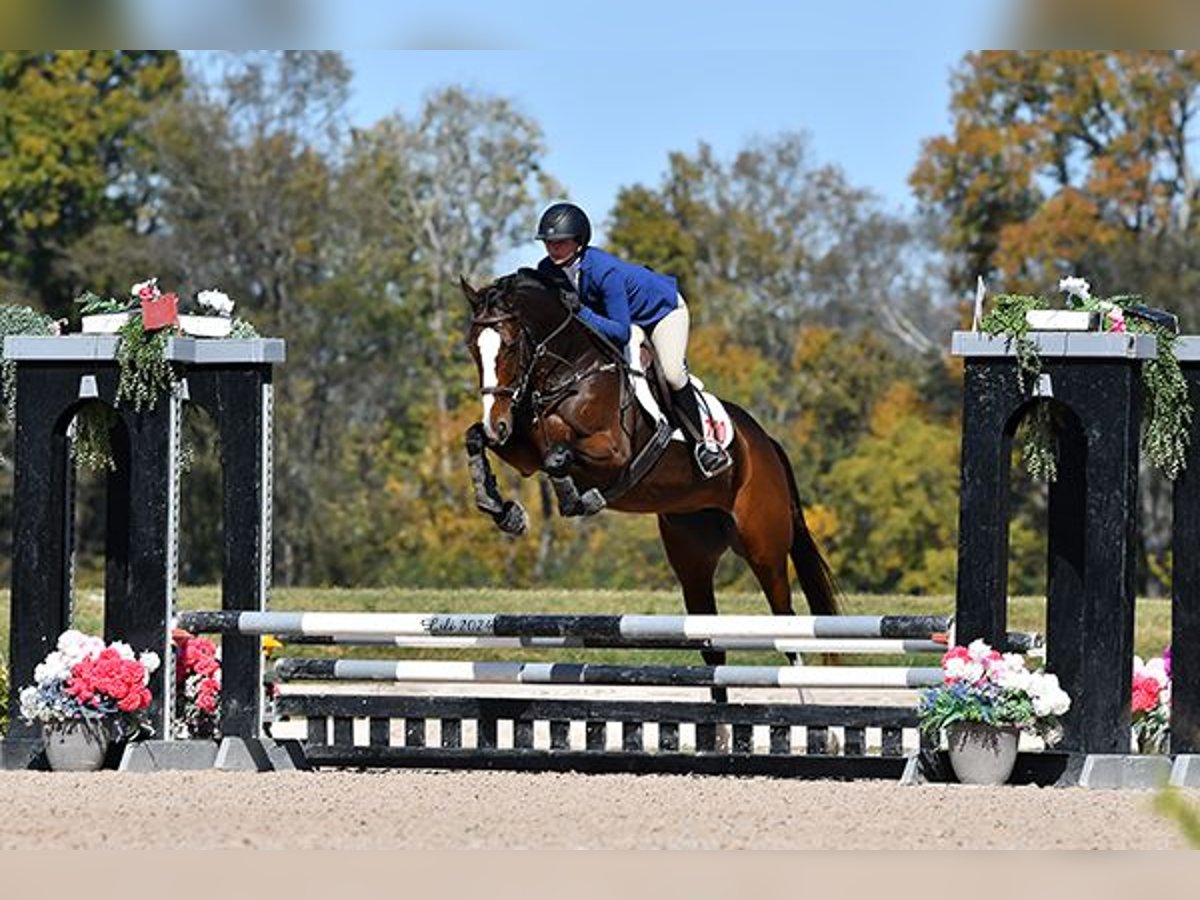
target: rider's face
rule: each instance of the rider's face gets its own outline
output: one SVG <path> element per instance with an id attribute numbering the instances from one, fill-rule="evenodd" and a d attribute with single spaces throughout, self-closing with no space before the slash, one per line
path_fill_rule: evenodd
<path id="1" fill-rule="evenodd" d="M 562 265 L 570 261 L 579 249 L 580 245 L 575 239 L 547 240 L 543 242 L 548 256 L 555 265 Z"/>

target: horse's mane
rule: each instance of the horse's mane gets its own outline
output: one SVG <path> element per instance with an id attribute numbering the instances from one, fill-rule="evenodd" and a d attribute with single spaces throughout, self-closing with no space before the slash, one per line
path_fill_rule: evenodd
<path id="1" fill-rule="evenodd" d="M 496 279 L 485 291 L 489 308 L 514 312 L 528 323 L 534 322 L 549 323 L 559 320 L 565 308 L 560 305 L 562 292 L 571 290 L 565 278 L 559 278 L 533 268 L 521 267 L 517 271 Z M 577 318 L 574 323 L 580 335 L 590 341 L 605 355 L 623 361 L 623 353 L 606 338 L 581 320 Z"/>
<path id="2" fill-rule="evenodd" d="M 523 267 L 513 273 L 499 277 L 484 291 L 489 308 L 508 310 L 522 314 L 534 313 L 545 308 L 548 294 L 552 296 L 555 303 L 564 284 L 552 276 L 531 268 Z M 521 302 L 527 297 L 534 302 L 528 303 Z"/>

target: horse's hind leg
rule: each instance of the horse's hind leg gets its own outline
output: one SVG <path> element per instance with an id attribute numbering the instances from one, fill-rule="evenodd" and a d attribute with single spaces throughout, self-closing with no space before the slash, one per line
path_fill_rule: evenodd
<path id="1" fill-rule="evenodd" d="M 717 612 L 713 580 L 718 561 L 731 544 L 732 523 L 727 515 L 716 509 L 687 514 L 658 515 L 659 530 L 668 560 L 681 586 L 686 612 L 696 615 L 711 615 Z M 725 650 L 701 650 L 705 663 L 712 666 L 723 665 L 726 659 Z M 723 688 L 712 688 L 713 701 L 726 702 L 728 692 Z"/>

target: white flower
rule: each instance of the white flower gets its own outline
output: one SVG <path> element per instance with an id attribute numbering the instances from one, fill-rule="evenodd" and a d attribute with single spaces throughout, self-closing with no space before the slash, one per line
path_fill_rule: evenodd
<path id="1" fill-rule="evenodd" d="M 119 656 L 125 660 L 135 660 L 135 655 L 131 647 L 126 643 L 118 641 L 114 641 L 109 645 L 111 649 L 116 650 Z"/>
<path id="2" fill-rule="evenodd" d="M 977 639 L 968 644 L 968 654 L 971 660 L 981 662 L 989 657 L 993 651 L 991 647 L 982 639 Z"/>
<path id="3" fill-rule="evenodd" d="M 1001 660 L 992 666 L 992 679 L 1000 687 L 1007 690 L 1020 691 L 1027 691 L 1034 675 L 1026 669 L 1023 658 L 1018 654 L 1009 654 L 1003 656 Z"/>
<path id="4" fill-rule="evenodd" d="M 1077 277 L 1063 277 L 1059 283 L 1059 291 L 1082 300 L 1086 300 L 1091 299 L 1090 292 L 1090 284 L 1084 279 Z"/>
<path id="5" fill-rule="evenodd" d="M 1028 690 L 1030 695 L 1035 714 L 1040 717 L 1053 715 L 1058 716 L 1067 712 L 1070 707 L 1070 699 L 1060 686 L 1056 675 L 1043 672 L 1032 673 Z"/>
<path id="6" fill-rule="evenodd" d="M 58 651 L 52 651 L 44 661 L 36 666 L 34 672 L 34 678 L 37 685 L 44 685 L 59 681 L 64 681 L 69 677 L 73 664 L 66 655 Z"/>
<path id="7" fill-rule="evenodd" d="M 146 651 L 139 656 L 139 660 L 143 666 L 147 676 L 146 680 L 148 683 L 148 676 L 159 668 L 161 661 L 159 655 L 152 651 Z"/>
<path id="8" fill-rule="evenodd" d="M 948 680 L 962 680 L 969 684 L 975 684 L 983 678 L 985 669 L 981 662 L 954 658 L 944 662 L 944 677 Z"/>
<path id="9" fill-rule="evenodd" d="M 71 666 L 85 659 L 97 656 L 102 652 L 105 646 L 103 639 L 95 636 L 89 636 L 77 630 L 72 629 L 63 633 L 59 638 L 57 645 L 58 651 L 64 655 Z"/>
<path id="10" fill-rule="evenodd" d="M 206 290 L 198 293 L 197 302 L 202 306 L 212 309 L 220 315 L 227 317 L 231 315 L 235 304 L 225 293 L 215 290 Z"/>
<path id="11" fill-rule="evenodd" d="M 38 698 L 38 689 L 34 686 L 29 686 L 22 689 L 19 694 L 20 706 L 20 714 L 25 720 L 32 721 L 37 718 L 40 708 L 40 704 Z"/>

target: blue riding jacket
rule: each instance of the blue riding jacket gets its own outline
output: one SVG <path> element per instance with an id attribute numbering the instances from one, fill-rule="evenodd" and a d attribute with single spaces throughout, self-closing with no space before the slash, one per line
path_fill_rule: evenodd
<path id="1" fill-rule="evenodd" d="M 648 331 L 678 305 L 678 288 L 675 278 L 620 259 L 600 249 L 591 246 L 584 248 L 580 263 L 578 294 L 583 305 L 578 314 L 580 318 L 620 347 L 629 342 L 631 322 Z M 538 271 L 563 280 L 566 273 L 546 256 L 538 264 Z"/>

